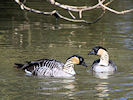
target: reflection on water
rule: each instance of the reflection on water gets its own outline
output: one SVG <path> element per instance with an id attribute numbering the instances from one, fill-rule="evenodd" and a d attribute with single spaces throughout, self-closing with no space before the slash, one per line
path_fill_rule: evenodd
<path id="1" fill-rule="evenodd" d="M 105 73 L 96 72 L 92 71 L 92 68 L 90 68 L 90 69 L 86 71 L 89 73 L 90 73 L 97 78 L 102 79 L 108 79 L 112 77 L 110 76 L 116 73 L 114 72 L 106 72 L 108 73 L 104 72 Z"/>
<path id="2" fill-rule="evenodd" d="M 109 83 L 107 82 L 99 82 L 97 86 L 96 84 L 95 90 L 96 89 L 98 93 L 95 95 L 101 98 L 102 97 L 108 97 L 109 96 L 108 91 L 109 91 L 108 86 Z M 100 100 L 99 98 L 98 100 Z"/>
<path id="3" fill-rule="evenodd" d="M 38 22 L 32 23 L 32 25 L 31 27 L 30 23 L 26 22 L 24 24 L 20 24 L 18 27 L 18 24 L 14 21 L 14 25 L 13 23 L 14 26 L 12 26 L 13 31 L 12 36 L 13 41 L 13 45 L 18 46 L 18 44 L 21 48 L 24 44 L 22 44 L 26 41 L 27 41 L 28 45 L 27 43 L 27 46 L 31 46 L 33 33 L 32 32 L 33 28 L 32 27 L 35 27 L 34 30 L 39 32 L 36 33 L 40 36 L 40 38 L 42 40 L 46 38 L 49 38 L 48 34 L 45 38 L 42 38 L 41 37 L 43 37 L 42 28 L 40 28 L 41 24 L 42 23 Z M 45 32 L 45 30 L 49 31 L 47 30 L 51 30 L 55 31 L 54 30 L 64 29 L 77 28 L 75 29 L 79 28 L 83 28 L 83 26 L 81 26 L 74 24 L 60 24 L 56 25 L 48 24 L 44 23 L 43 29 Z M 66 45 L 72 46 L 76 43 L 81 44 L 77 47 L 81 47 L 81 46 L 86 44 L 88 42 L 82 41 L 84 42 L 76 41 L 71 40 L 71 37 L 75 37 L 75 33 L 76 35 L 75 31 L 69 31 L 71 32 L 67 33 L 68 35 L 69 36 L 65 38 L 68 40 L 64 42 L 68 44 Z M 57 44 L 51 43 L 50 42 L 48 47 L 52 47 L 56 45 Z M 26 30 L 26 33 L 25 34 L 22 32 L 25 32 Z M 24 35 L 27 35 L 27 38 L 24 37 L 26 36 Z M 17 26 L 15 25 L 17 24 Z M 24 40 L 26 39 L 28 40 Z"/>
<path id="4" fill-rule="evenodd" d="M 44 81 L 40 82 L 39 82 L 38 86 L 40 87 L 41 92 L 38 93 L 40 94 L 47 95 L 58 96 L 62 96 L 60 97 L 64 96 L 62 97 L 66 96 L 70 99 L 74 99 L 75 98 L 71 96 L 73 96 L 72 92 L 73 94 L 73 91 L 78 91 L 75 86 L 76 82 L 74 78 L 72 79 L 73 78 L 69 79 L 67 78 L 65 79 L 48 79 L 43 82 Z"/>
<path id="5" fill-rule="evenodd" d="M 95 75 L 95 77 L 102 79 L 108 79 L 112 74 L 113 76 L 114 72 L 106 73 L 100 73 L 96 72 L 98 73 L 93 72 L 93 75 Z"/>

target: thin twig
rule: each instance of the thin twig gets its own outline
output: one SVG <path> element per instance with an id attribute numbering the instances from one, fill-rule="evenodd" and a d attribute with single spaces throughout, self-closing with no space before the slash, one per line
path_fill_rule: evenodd
<path id="1" fill-rule="evenodd" d="M 38 11 L 40 10 L 33 9 L 26 6 L 21 2 L 19 1 L 21 0 L 14 0 L 21 6 L 19 7 L 23 10 L 26 10 L 32 12 L 39 13 L 37 14 L 49 15 L 53 15 L 57 17 L 68 21 L 74 22 L 78 22 L 82 23 L 80 22 L 84 23 L 91 24 L 96 22 L 101 19 L 103 15 L 98 17 L 97 19 L 91 22 L 89 22 L 85 20 L 79 20 L 75 19 L 75 18 L 72 14 L 71 12 L 70 16 L 71 15 L 73 19 L 69 18 L 68 18 L 64 16 L 59 13 L 57 13 L 59 12 L 55 10 L 50 12 Z"/>
<path id="2" fill-rule="evenodd" d="M 68 11 L 72 18 L 75 19 L 76 17 L 70 12 L 72 11 Z"/>
<path id="3" fill-rule="evenodd" d="M 54 16 L 68 21 L 75 22 L 80 22 L 90 24 L 92 24 L 98 21 L 102 18 L 105 13 L 105 10 L 107 10 L 116 14 L 124 14 L 130 12 L 132 12 L 133 10 L 133 9 L 126 10 L 122 11 L 117 11 L 111 8 L 107 7 L 107 5 L 112 4 L 110 3 L 114 1 L 112 0 L 111 0 L 108 2 L 104 4 L 104 2 L 107 0 L 98 0 L 98 3 L 93 6 L 87 7 L 89 6 L 75 6 L 65 5 L 55 1 L 56 0 L 48 0 L 51 4 L 61 8 L 67 10 L 70 15 L 72 18 L 69 18 L 62 15 L 56 10 L 54 10 L 50 12 L 46 12 L 30 8 L 24 5 L 24 3 L 27 1 L 25 0 L 23 1 L 25 2 L 22 2 L 19 0 L 15 0 L 15 2 L 19 4 L 21 9 L 24 10 L 25 10 L 36 13 L 46 15 L 54 15 Z M 98 17 L 94 21 L 90 22 L 87 21 L 82 19 L 80 18 L 82 18 L 83 14 L 82 12 L 84 11 L 88 11 L 94 9 L 98 9 L 96 8 L 101 8 L 103 10 L 102 14 Z M 76 19 L 76 18 L 72 13 L 71 11 L 76 12 L 80 13 L 79 14 L 79 17 L 80 19 Z"/>
<path id="4" fill-rule="evenodd" d="M 90 7 L 86 6 L 73 6 L 61 4 L 60 3 L 55 1 L 56 0 L 49 0 L 50 3 L 61 8 L 71 11 L 78 12 L 89 10 L 91 10 L 97 8 L 100 4 L 99 3 L 95 5 Z M 103 3 L 105 0 L 100 1 Z"/>
<path id="5" fill-rule="evenodd" d="M 104 5 L 106 6 L 113 2 L 115 0 L 111 0 L 105 4 Z"/>
<path id="6" fill-rule="evenodd" d="M 117 14 L 124 14 L 130 12 L 132 12 L 133 10 L 133 9 L 126 10 L 122 11 L 117 11 L 108 7 L 104 5 L 103 4 L 101 0 L 98 0 L 100 5 L 101 6 L 105 9 Z"/>

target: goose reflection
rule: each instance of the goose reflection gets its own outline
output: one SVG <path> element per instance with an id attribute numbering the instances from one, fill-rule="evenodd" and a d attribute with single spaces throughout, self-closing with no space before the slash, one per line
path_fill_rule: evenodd
<path id="1" fill-rule="evenodd" d="M 102 79 L 107 79 L 111 77 L 112 74 L 113 76 L 114 72 L 100 73 L 102 72 L 94 72 L 90 70 L 92 69 L 87 70 L 88 73 L 93 73 L 91 74 L 97 78 Z"/>
<path id="2" fill-rule="evenodd" d="M 93 72 L 93 75 L 97 78 L 103 79 L 107 79 L 111 77 L 111 76 L 114 72 L 101 73 L 97 72 Z"/>
<path id="3" fill-rule="evenodd" d="M 73 91 L 77 91 L 75 84 L 76 84 L 75 79 L 76 78 L 72 78 L 58 79 L 51 79 L 53 78 L 50 79 L 42 80 L 42 82 L 39 82 L 40 90 L 39 88 L 40 93 L 39 94 L 47 95 L 51 95 L 62 96 L 60 97 L 65 96 L 66 96 L 70 99 L 76 99 L 72 96 L 74 95 L 73 92 Z"/>
<path id="4" fill-rule="evenodd" d="M 101 97 L 105 97 L 109 96 L 108 91 L 109 91 L 108 87 L 109 83 L 107 82 L 101 82 L 97 85 L 96 85 L 95 89 L 99 92 L 95 95 L 97 96 L 101 98 Z M 100 100 L 101 100 L 101 99 L 100 98 Z"/>

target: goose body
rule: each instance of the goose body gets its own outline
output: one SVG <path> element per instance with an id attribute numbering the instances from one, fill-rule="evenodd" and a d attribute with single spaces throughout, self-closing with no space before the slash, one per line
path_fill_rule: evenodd
<path id="1" fill-rule="evenodd" d="M 96 60 L 95 60 L 92 65 L 92 70 L 96 72 L 113 72 L 117 70 L 117 68 L 114 63 L 110 60 L 109 59 L 109 64 L 107 65 L 101 65 L 99 64 L 100 60 L 100 59 Z"/>
<path id="2" fill-rule="evenodd" d="M 26 64 L 15 64 L 17 68 L 24 70 L 27 74 L 39 76 L 43 76 L 58 77 L 70 77 L 76 74 L 75 70 L 74 69 L 74 64 L 86 66 L 87 67 L 85 63 L 83 58 L 81 56 L 75 55 L 70 57 L 69 57 L 66 62 L 65 64 L 59 61 L 52 59 L 53 60 L 47 59 L 42 59 L 40 60 L 27 62 Z"/>
<path id="3" fill-rule="evenodd" d="M 107 50 L 104 48 L 100 46 L 97 46 L 93 48 L 92 51 L 89 52 L 88 55 L 96 55 L 100 56 L 100 59 L 94 61 L 91 67 L 91 68 L 94 72 L 98 72 L 102 73 L 107 72 L 113 72 L 117 70 L 117 66 L 115 64 L 112 60 L 109 60 L 109 56 Z"/>

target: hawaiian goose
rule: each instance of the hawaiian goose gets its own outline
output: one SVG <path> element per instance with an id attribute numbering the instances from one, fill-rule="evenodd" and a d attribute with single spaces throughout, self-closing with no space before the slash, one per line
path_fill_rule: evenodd
<path id="1" fill-rule="evenodd" d="M 20 69 L 25 70 L 26 73 L 31 75 L 42 76 L 58 77 L 70 77 L 76 74 L 74 68 L 74 64 L 78 65 L 82 65 L 86 67 L 87 67 L 87 66 L 84 61 L 83 57 L 82 57 L 78 55 L 74 55 L 72 56 L 67 59 L 65 64 L 61 62 L 57 61 L 53 59 L 52 60 L 48 59 L 42 59 L 40 60 L 27 62 L 26 64 L 15 64 L 15 68 L 16 67 Z"/>
<path id="2" fill-rule="evenodd" d="M 91 68 L 94 72 L 113 72 L 117 70 L 117 68 L 113 61 L 109 60 L 109 56 L 107 50 L 104 48 L 100 46 L 97 46 L 93 48 L 92 51 L 89 52 L 88 55 L 96 55 L 100 56 L 100 59 L 94 61 Z"/>

